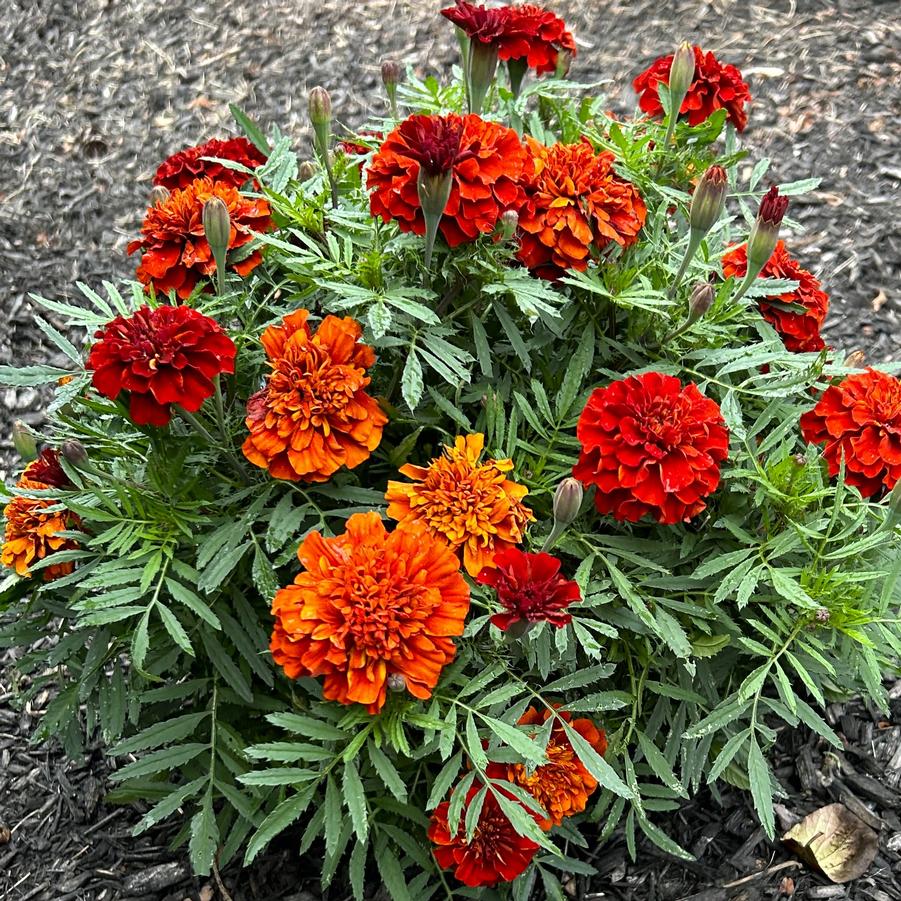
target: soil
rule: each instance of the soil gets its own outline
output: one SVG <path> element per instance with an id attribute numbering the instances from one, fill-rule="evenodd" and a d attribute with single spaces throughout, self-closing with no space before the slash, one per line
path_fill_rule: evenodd
<path id="1" fill-rule="evenodd" d="M 438 17 L 439 0 L 192 0 L 12 0 L 0 22 L 0 265 L 0 364 L 53 360 L 34 321 L 28 294 L 73 298 L 78 279 L 92 286 L 133 274 L 124 246 L 137 232 L 153 172 L 160 159 L 183 147 L 233 130 L 227 104 L 236 102 L 265 126 L 276 124 L 307 148 L 306 94 L 317 83 L 329 89 L 340 123 L 357 128 L 379 97 L 379 63 L 387 56 L 414 65 L 420 74 L 443 74 L 457 58 L 451 29 Z M 566 18 L 580 43 L 573 78 L 602 82 L 611 108 L 626 113 L 635 107 L 629 79 L 684 36 L 740 66 L 755 96 L 745 137 L 753 159 L 772 158 L 771 181 L 820 176 L 821 188 L 792 205 L 806 231 L 790 239 L 793 252 L 821 278 L 833 301 L 827 337 L 838 347 L 863 350 L 871 362 L 899 358 L 901 239 L 893 208 L 901 175 L 896 114 L 901 107 L 901 20 L 893 0 L 778 0 L 773 3 L 687 0 L 559 0 L 551 5 Z M 573 897 L 651 901 L 787 898 L 899 901 L 901 894 L 901 683 L 896 683 L 890 718 L 855 703 L 832 708 L 832 719 L 848 748 L 837 756 L 801 731 L 781 736 L 776 769 L 786 789 L 784 816 L 802 815 L 822 804 L 840 799 L 881 828 L 880 853 L 867 875 L 848 887 L 833 886 L 764 839 L 742 793 L 704 794 L 659 823 L 695 852 L 698 862 L 686 866 L 641 843 L 636 864 L 629 860 L 622 835 L 596 850 L 597 879 L 571 886 Z M 103 805 L 106 762 L 99 747 L 70 762 L 58 750 L 27 744 L 42 704 L 20 708 L 10 652 L 0 659 L 0 897 L 7 901 L 165 901 L 226 898 L 219 886 L 190 879 L 182 853 L 167 851 L 171 827 L 134 840 L 129 833 L 140 812 Z M 314 901 L 318 896 L 313 863 L 302 864 L 288 842 L 274 849 L 249 871 L 226 870 L 222 878 L 233 901 Z M 41 396 L 34 389 L 0 389 L 0 478 L 14 473 L 9 429 L 13 418 L 40 425 Z M 348 897 L 337 888 L 328 899 Z"/>

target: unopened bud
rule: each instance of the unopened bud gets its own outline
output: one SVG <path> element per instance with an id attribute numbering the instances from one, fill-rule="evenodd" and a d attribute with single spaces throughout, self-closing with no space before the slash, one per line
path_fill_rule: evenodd
<path id="1" fill-rule="evenodd" d="M 332 112 L 330 96 L 326 90 L 321 86 L 317 86 L 310 91 L 308 105 L 310 120 L 315 129 L 322 126 L 328 127 L 331 122 Z"/>
<path id="2" fill-rule="evenodd" d="M 477 115 L 481 114 L 485 98 L 494 79 L 498 60 L 498 52 L 496 46 L 492 43 L 484 43 L 480 40 L 474 38 L 470 43 L 467 64 L 467 80 L 469 100 L 469 112 Z"/>
<path id="3" fill-rule="evenodd" d="M 156 185 L 151 190 L 149 196 L 149 202 L 151 207 L 154 207 L 163 203 L 170 197 L 170 191 L 162 185 Z"/>
<path id="4" fill-rule="evenodd" d="M 508 243 L 514 237 L 517 231 L 519 223 L 519 214 L 514 210 L 507 210 L 502 215 L 500 220 L 501 224 L 502 239 Z"/>
<path id="5" fill-rule="evenodd" d="M 381 76 L 384 85 L 389 94 L 395 89 L 401 81 L 403 76 L 403 72 L 399 62 L 389 59 L 384 61 L 381 66 Z"/>
<path id="6" fill-rule="evenodd" d="M 789 203 L 788 197 L 779 196 L 778 187 L 772 186 L 762 200 L 757 217 L 751 231 L 747 248 L 748 270 L 758 274 L 770 259 L 778 241 L 780 227 Z"/>
<path id="7" fill-rule="evenodd" d="M 698 283 L 692 291 L 689 301 L 689 323 L 692 324 L 704 316 L 709 310 L 713 304 L 716 296 L 715 288 L 709 283 Z"/>
<path id="8" fill-rule="evenodd" d="M 418 195 L 426 226 L 425 237 L 425 267 L 429 269 L 440 222 L 448 203 L 453 183 L 453 168 L 434 174 L 430 174 L 424 165 L 420 165 L 417 181 Z"/>
<path id="9" fill-rule="evenodd" d="M 299 164 L 298 171 L 298 176 L 301 182 L 311 179 L 316 174 L 316 166 L 310 160 L 305 160 Z"/>
<path id="10" fill-rule="evenodd" d="M 816 617 L 817 621 L 821 623 L 825 623 L 829 621 L 831 616 L 830 609 L 823 607 L 819 607 L 816 612 Z"/>
<path id="11" fill-rule="evenodd" d="M 228 207 L 221 198 L 214 196 L 204 203 L 202 214 L 202 221 L 205 237 L 219 266 L 220 256 L 224 258 L 229 246 L 231 226 Z"/>
<path id="12" fill-rule="evenodd" d="M 17 421 L 13 423 L 12 434 L 12 438 L 15 449 L 20 458 L 27 463 L 37 459 L 38 455 L 36 440 L 33 434 L 25 423 Z"/>
<path id="13" fill-rule="evenodd" d="M 89 460 L 87 452 L 84 446 L 80 441 L 73 439 L 68 439 L 60 446 L 60 453 L 71 465 L 77 469 L 82 469 L 88 464 Z"/>
<path id="14" fill-rule="evenodd" d="M 576 479 L 572 477 L 567 477 L 560 482 L 555 492 L 553 506 L 553 514 L 556 527 L 565 527 L 572 523 L 578 515 L 584 495 L 582 484 Z"/>
<path id="15" fill-rule="evenodd" d="M 724 207 L 728 184 L 726 170 L 717 164 L 708 168 L 695 189 L 690 208 L 690 229 L 703 235 L 707 234 L 717 221 L 722 213 Z"/>
<path id="16" fill-rule="evenodd" d="M 804 454 L 798 453 L 793 456 L 793 460 L 796 466 L 803 467 L 807 465 L 807 458 Z"/>
<path id="17" fill-rule="evenodd" d="M 669 89 L 672 113 L 673 117 L 678 117 L 685 97 L 694 79 L 696 64 L 695 52 L 691 44 L 684 40 L 674 53 L 670 68 L 668 85 Z"/>
<path id="18" fill-rule="evenodd" d="M 846 357 L 845 366 L 849 368 L 863 368 L 866 358 L 865 353 L 861 350 L 855 350 Z"/>
<path id="19" fill-rule="evenodd" d="M 386 683 L 388 689 L 393 692 L 401 692 L 405 691 L 407 686 L 405 677 L 398 673 L 391 673 L 387 676 Z"/>

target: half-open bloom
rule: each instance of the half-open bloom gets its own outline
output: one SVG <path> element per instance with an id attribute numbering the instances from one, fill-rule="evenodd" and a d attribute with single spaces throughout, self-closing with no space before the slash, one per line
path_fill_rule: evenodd
<path id="1" fill-rule="evenodd" d="M 187 148 L 170 156 L 160 165 L 152 183 L 165 187 L 171 191 L 186 188 L 197 178 L 206 178 L 238 188 L 245 184 L 251 176 L 243 172 L 205 158 L 213 158 L 235 162 L 254 170 L 267 159 L 250 141 L 243 137 L 236 137 L 227 140 L 213 139 L 199 145 Z"/>
<path id="2" fill-rule="evenodd" d="M 253 233 L 267 232 L 274 227 L 268 204 L 263 198 L 247 198 L 231 185 L 225 182 L 202 178 L 190 182 L 185 188 L 173 190 L 169 197 L 148 209 L 142 228 L 142 238 L 130 243 L 127 249 L 129 254 L 141 250 L 142 256 L 136 273 L 139 281 L 164 293 L 174 290 L 179 298 L 187 298 L 200 280 L 211 278 L 216 270 L 216 264 L 204 232 L 202 217 L 204 204 L 214 196 L 225 202 L 230 219 L 229 252 L 233 252 L 253 240 Z M 262 261 L 261 252 L 255 251 L 239 261 L 228 264 L 241 275 L 247 275 Z"/>
<path id="3" fill-rule="evenodd" d="M 701 394 L 693 383 L 683 387 L 676 377 L 650 372 L 612 382 L 608 387 L 595 389 L 580 417 L 576 433 L 583 449 L 572 473 L 584 484 L 596 486 L 595 504 L 601 514 L 612 514 L 618 520 L 636 522 L 649 514 L 662 524 L 672 524 L 691 519 L 706 507 L 704 499 L 717 488 L 720 478 L 719 463 L 728 456 L 728 431 L 717 403 Z"/>
<path id="4" fill-rule="evenodd" d="M 449 824 L 449 801 L 442 802 L 432 814 L 428 837 L 434 843 L 433 853 L 438 864 L 444 869 L 453 870 L 455 877 L 469 887 L 490 886 L 514 880 L 527 869 L 540 846 L 534 841 L 518 834 L 504 814 L 496 797 L 490 790 L 486 794 L 476 829 L 470 841 L 466 841 L 465 819 L 467 810 L 482 787 L 477 781 L 469 788 L 463 807 L 463 812 L 456 833 L 451 834 Z"/>
<path id="5" fill-rule="evenodd" d="M 554 723 L 546 749 L 547 763 L 529 770 L 524 764 L 509 764 L 508 777 L 529 792 L 547 813 L 547 817 L 539 822 L 543 829 L 548 830 L 562 822 L 564 818 L 584 811 L 589 797 L 597 789 L 597 782 L 579 759 L 559 718 Z M 564 711 L 557 714 L 601 756 L 607 751 L 606 733 L 587 718 L 572 720 L 572 715 Z M 531 706 L 519 720 L 520 724 L 541 726 L 553 714 L 547 709 L 541 714 Z"/>
<path id="6" fill-rule="evenodd" d="M 324 482 L 342 466 L 353 468 L 365 461 L 379 444 L 387 417 L 373 398 L 364 391 L 371 381 L 366 372 L 376 361 L 372 348 L 360 342 L 362 327 L 353 319 L 326 315 L 314 334 L 307 323 L 308 311 L 299 309 L 265 331 L 261 338 L 271 369 L 264 388 L 248 400 L 246 424 L 250 432 L 242 448 L 247 460 L 267 470 L 273 477 L 293 481 Z"/>
<path id="7" fill-rule="evenodd" d="M 608 152 L 596 153 L 589 142 L 548 146 L 527 137 L 527 143 L 534 159 L 534 174 L 523 181 L 527 200 L 519 212 L 521 235 L 520 259 L 535 275 L 550 279 L 558 278 L 571 268 L 583 272 L 587 267 L 593 250 L 599 252 L 612 243 L 625 247 L 634 243 L 646 219 L 646 207 L 636 188 L 613 172 L 614 156 Z"/>
<path id="8" fill-rule="evenodd" d="M 783 241 L 779 240 L 771 256 L 759 274 L 763 278 L 789 279 L 799 282 L 798 287 L 788 292 L 758 300 L 760 312 L 764 319 L 772 325 L 781 337 L 787 350 L 794 352 L 817 352 L 826 346 L 819 332 L 829 310 L 829 298 L 814 275 L 802 267 L 798 261 L 790 257 Z M 743 244 L 729 251 L 722 259 L 724 277 L 743 278 L 747 272 L 747 245 Z"/>
<path id="9" fill-rule="evenodd" d="M 297 553 L 304 568 L 291 585 L 277 592 L 271 608 L 276 619 L 270 646 L 274 659 L 290 678 L 324 675 L 323 696 L 344 704 L 363 703 L 371 713 L 377 713 L 385 703 L 387 679 L 399 675 L 410 694 L 419 699 L 429 698 L 443 668 L 455 655 L 454 637 L 461 636 L 469 606 L 469 591 L 454 553 L 420 526 L 402 526 L 388 534 L 377 512 L 353 514 L 348 520 L 345 533 L 329 539 L 316 532 L 308 534 Z"/>
<path id="10" fill-rule="evenodd" d="M 745 104 L 750 102 L 751 96 L 747 85 L 743 80 L 741 73 L 735 66 L 721 63 L 712 52 L 704 53 L 700 47 L 694 46 L 695 70 L 694 77 L 680 109 L 680 115 L 686 116 L 691 127 L 700 124 L 721 108 L 726 110 L 728 119 L 739 131 L 743 131 L 747 122 Z M 669 54 L 654 61 L 649 68 L 634 79 L 633 86 L 639 97 L 640 108 L 651 116 L 663 116 L 663 109 L 659 94 L 659 84 L 668 85 L 673 55 Z"/>
<path id="11" fill-rule="evenodd" d="M 94 335 L 98 340 L 91 349 L 86 368 L 93 370 L 92 383 L 100 394 L 115 400 L 123 390 L 128 393 L 130 415 L 135 424 L 163 426 L 171 420 L 173 404 L 195 413 L 215 389 L 213 380 L 221 373 L 234 373 L 235 344 L 214 320 L 189 307 L 160 306 L 152 309 L 145 304 L 129 317 L 118 316 Z"/>
<path id="12" fill-rule="evenodd" d="M 478 574 L 477 582 L 494 588 L 504 611 L 491 617 L 491 622 L 504 631 L 516 623 L 528 623 L 547 622 L 558 628 L 568 624 L 572 618 L 565 608 L 582 600 L 578 584 L 563 577 L 560 572 L 561 560 L 547 553 L 531 554 L 512 547 L 495 553 L 493 561 L 494 566 L 485 568 Z"/>
<path id="13" fill-rule="evenodd" d="M 824 445 L 823 454 L 828 463 L 830 476 L 837 476 L 844 458 L 846 483 L 858 487 L 863 497 L 873 497 L 892 489 L 901 477 L 901 381 L 896 377 L 871 368 L 862 373 L 854 374 L 827 388 L 814 408 L 801 416 L 802 435 L 807 442 Z"/>
<path id="14" fill-rule="evenodd" d="M 493 567 L 495 554 L 521 542 L 524 528 L 535 516 L 522 502 L 529 489 L 506 478 L 513 468 L 512 459 L 479 461 L 484 447 L 484 434 L 457 436 L 453 447 L 446 447 L 443 455 L 434 459 L 425 467 L 407 464 L 399 471 L 415 481 L 411 483 L 389 481 L 385 498 L 389 503 L 387 515 L 402 524 L 421 523 L 455 550 L 462 549 L 465 569 L 475 578 L 485 567 Z"/>
<path id="15" fill-rule="evenodd" d="M 425 235 L 425 221 L 421 207 L 417 183 L 420 167 L 433 176 L 452 171 L 450 195 L 438 228 L 451 248 L 494 230 L 503 212 L 521 207 L 524 197 L 520 179 L 531 171 L 531 161 L 516 132 L 497 123 L 485 121 L 476 115 L 450 114 L 446 116 L 413 115 L 404 121 L 386 138 L 367 169 L 371 213 L 386 221 L 395 220 L 402 231 Z"/>

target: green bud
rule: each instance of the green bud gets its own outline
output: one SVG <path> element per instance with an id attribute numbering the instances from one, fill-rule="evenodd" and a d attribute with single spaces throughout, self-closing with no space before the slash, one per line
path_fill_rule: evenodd
<path id="1" fill-rule="evenodd" d="M 399 673 L 391 673 L 387 676 L 386 683 L 387 689 L 393 692 L 402 692 L 406 690 L 407 685 L 405 677 Z"/>
<path id="2" fill-rule="evenodd" d="M 301 182 L 311 179 L 316 173 L 316 167 L 314 163 L 308 160 L 305 160 L 299 164 L 298 171 L 298 177 Z"/>
<path id="3" fill-rule="evenodd" d="M 582 503 L 584 491 L 580 482 L 572 477 L 566 477 L 559 483 L 555 492 L 553 504 L 553 512 L 555 527 L 565 528 L 573 522 L 578 515 Z"/>
<path id="4" fill-rule="evenodd" d="M 203 204 L 202 221 L 205 236 L 210 247 L 216 266 L 216 272 L 219 295 L 224 294 L 224 285 L 226 261 L 230 238 L 231 224 L 227 205 L 219 197 L 213 196 Z"/>
<path id="5" fill-rule="evenodd" d="M 755 270 L 755 277 L 769 260 L 778 242 L 780 227 L 789 203 L 789 198 L 779 195 L 778 187 L 772 186 L 762 200 L 749 238 L 747 250 L 748 270 Z"/>
<path id="6" fill-rule="evenodd" d="M 483 42 L 479 40 L 471 40 L 468 57 L 467 80 L 469 92 L 469 112 L 477 115 L 481 114 L 485 98 L 494 79 L 498 60 L 497 48 L 492 44 Z"/>
<path id="7" fill-rule="evenodd" d="M 149 195 L 149 202 L 151 207 L 157 206 L 163 203 L 171 196 L 169 190 L 163 186 L 157 185 L 152 188 Z"/>
<path id="8" fill-rule="evenodd" d="M 309 116 L 314 129 L 324 126 L 327 128 L 331 125 L 332 112 L 330 96 L 326 90 L 320 86 L 316 86 L 310 92 L 308 102 Z"/>
<path id="9" fill-rule="evenodd" d="M 516 234 L 519 223 L 519 216 L 516 210 L 507 210 L 501 216 L 500 222 L 501 228 L 501 234 L 503 241 L 508 242 L 512 240 Z"/>
<path id="10" fill-rule="evenodd" d="M 80 441 L 73 439 L 69 439 L 64 441 L 60 448 L 60 453 L 75 469 L 83 469 L 89 464 L 89 458 L 85 447 Z"/>
<path id="11" fill-rule="evenodd" d="M 431 265 L 432 254 L 437 235 L 440 222 L 448 203 L 453 183 L 453 169 L 432 174 L 426 171 L 426 167 L 421 165 L 417 180 L 417 190 L 426 226 L 425 241 L 425 265 L 428 270 Z"/>
<path id="12" fill-rule="evenodd" d="M 13 423 L 12 432 L 12 438 L 15 449 L 21 459 L 27 463 L 37 459 L 38 453 L 35 437 L 26 424 L 21 421 L 17 421 Z"/>
<path id="13" fill-rule="evenodd" d="M 694 79 L 696 64 L 694 49 L 689 42 L 683 41 L 674 53 L 670 69 L 668 86 L 670 95 L 672 115 L 678 117 L 685 97 Z"/>
<path id="14" fill-rule="evenodd" d="M 688 325 L 692 324 L 704 316 L 709 310 L 713 304 L 716 294 L 714 287 L 708 283 L 698 283 L 694 288 L 689 300 L 689 314 Z"/>
<path id="15" fill-rule="evenodd" d="M 718 165 L 708 167 L 695 190 L 690 207 L 690 229 L 705 236 L 718 220 L 723 211 L 728 186 L 727 179 L 727 174 L 724 168 Z"/>
<path id="16" fill-rule="evenodd" d="M 390 107 L 394 118 L 398 118 L 397 99 L 397 88 L 403 77 L 403 72 L 401 67 L 398 62 L 389 59 L 384 61 L 381 66 L 381 73 L 382 81 L 388 97 Z"/>

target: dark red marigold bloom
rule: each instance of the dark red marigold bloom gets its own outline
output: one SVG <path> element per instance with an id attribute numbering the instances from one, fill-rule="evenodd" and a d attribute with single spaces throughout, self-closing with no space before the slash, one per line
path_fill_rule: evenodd
<path id="1" fill-rule="evenodd" d="M 901 382 L 897 377 L 869 368 L 866 372 L 849 376 L 836 385 L 828 387 L 814 408 L 802 416 L 800 422 L 803 436 L 806 442 L 824 445 L 823 454 L 828 463 L 830 476 L 837 475 L 844 457 L 846 483 L 858 487 L 863 497 L 872 497 L 891 490 L 901 478 Z"/>
<path id="2" fill-rule="evenodd" d="M 62 468 L 57 450 L 45 448 L 38 457 L 27 465 L 21 478 L 41 483 L 47 487 L 64 488 L 72 486 L 71 481 Z"/>
<path id="3" fill-rule="evenodd" d="M 86 368 L 93 370 L 93 385 L 100 394 L 114 400 L 123 391 L 128 392 L 131 419 L 138 425 L 166 426 L 172 415 L 171 407 L 174 403 L 189 412 L 196 412 L 205 400 L 215 392 L 213 380 L 219 373 L 234 373 L 235 344 L 214 320 L 189 307 L 162 306 L 152 309 L 144 305 L 128 318 L 118 316 L 94 335 L 98 340 L 91 349 Z"/>
<path id="4" fill-rule="evenodd" d="M 266 232 L 274 227 L 268 203 L 261 198 L 251 199 L 241 194 L 231 185 L 206 178 L 193 181 L 186 188 L 173 191 L 167 199 L 149 208 L 142 226 L 142 238 L 129 244 L 127 250 L 129 254 L 141 249 L 143 256 L 135 274 L 142 283 L 164 293 L 174 289 L 179 298 L 187 298 L 200 280 L 212 277 L 216 270 L 216 264 L 205 234 L 202 218 L 204 204 L 213 197 L 220 198 L 228 209 L 230 224 L 229 251 L 234 251 L 253 240 L 253 232 Z M 241 275 L 247 275 L 262 261 L 261 253 L 256 251 L 244 259 L 228 266 Z"/>
<path id="5" fill-rule="evenodd" d="M 781 225 L 789 204 L 789 198 L 785 196 L 780 196 L 778 186 L 772 184 L 761 200 L 758 212 L 757 219 L 768 225 L 776 227 Z"/>
<path id="6" fill-rule="evenodd" d="M 728 431 L 717 403 L 703 395 L 693 383 L 683 387 L 677 377 L 651 372 L 619 380 L 594 391 L 579 419 L 577 436 L 583 448 L 572 474 L 585 484 L 596 486 L 595 505 L 601 514 L 611 514 L 618 520 L 636 522 L 648 514 L 664 525 L 688 520 L 705 509 L 704 499 L 718 487 L 720 477 L 719 464 L 728 453 Z"/>
<path id="7" fill-rule="evenodd" d="M 524 552 L 516 548 L 509 548 L 494 554 L 494 566 L 482 569 L 477 578 L 477 582 L 494 588 L 505 612 L 493 615 L 490 622 L 505 631 L 513 624 L 519 622 L 533 623 L 545 621 L 558 628 L 567 625 L 573 617 L 565 612 L 568 605 L 582 600 L 578 584 L 560 575 L 561 561 L 552 555 L 544 553 L 533 554 Z"/>
<path id="8" fill-rule="evenodd" d="M 743 81 L 741 73 L 735 66 L 721 63 L 712 52 L 705 53 L 696 45 L 694 49 L 696 63 L 694 77 L 680 109 L 680 115 L 686 116 L 690 125 L 695 126 L 705 121 L 718 109 L 726 109 L 728 119 L 739 131 L 743 131 L 747 123 L 745 104 L 750 102 L 751 96 L 747 84 Z M 668 85 L 673 54 L 658 58 L 646 71 L 634 79 L 633 86 L 639 97 L 640 108 L 651 116 L 663 116 L 663 108 L 660 100 L 658 87 L 660 83 Z"/>
<path id="9" fill-rule="evenodd" d="M 811 272 L 801 267 L 798 261 L 789 256 L 783 241 L 779 240 L 771 257 L 760 272 L 760 277 L 796 280 L 799 286 L 792 291 L 758 300 L 759 308 L 764 319 L 774 327 L 782 339 L 787 350 L 794 352 L 818 352 L 826 346 L 819 332 L 829 310 L 829 297 Z M 729 251 L 723 258 L 723 272 L 725 277 L 743 278 L 747 271 L 747 245 L 743 244 Z M 792 307 L 785 310 L 785 305 Z"/>
<path id="10" fill-rule="evenodd" d="M 495 42 L 500 60 L 524 60 L 527 66 L 540 74 L 556 71 L 560 50 L 566 51 L 574 58 L 578 50 L 573 37 L 563 20 L 552 12 L 532 3 L 508 6 L 501 33 Z"/>
<path id="11" fill-rule="evenodd" d="M 475 240 L 480 234 L 493 232 L 504 211 L 519 208 L 525 199 L 520 180 L 532 172 L 531 160 L 515 131 L 473 115 L 450 114 L 446 116 L 411 116 L 399 125 L 385 140 L 367 170 L 371 212 L 385 221 L 396 220 L 402 231 L 424 235 L 425 221 L 421 208 L 417 184 L 420 166 L 431 176 L 453 171 L 449 200 L 440 223 L 440 230 L 450 247 Z"/>
<path id="12" fill-rule="evenodd" d="M 247 138 L 237 137 L 226 140 L 214 139 L 200 145 L 187 148 L 167 158 L 160 166 L 153 180 L 153 184 L 165 187 L 171 191 L 188 187 L 195 179 L 206 177 L 239 189 L 250 177 L 246 173 L 225 167 L 220 163 L 202 159 L 208 157 L 234 161 L 254 170 L 267 159 Z"/>
<path id="13" fill-rule="evenodd" d="M 527 869 L 539 847 L 537 843 L 518 834 L 504 814 L 496 798 L 490 790 L 486 795 L 477 827 L 471 841 L 467 843 L 465 833 L 465 811 L 483 786 L 474 783 L 468 791 L 457 833 L 451 836 L 448 819 L 449 801 L 445 801 L 437 807 L 432 816 L 428 836 L 435 846 L 432 853 L 442 869 L 453 869 L 455 877 L 469 887 L 490 886 L 514 880 Z"/>
<path id="14" fill-rule="evenodd" d="M 441 10 L 441 15 L 451 21 L 471 39 L 488 44 L 495 44 L 502 33 L 505 21 L 509 14 L 509 7 L 487 7 L 483 5 L 476 5 L 466 0 L 456 0 L 455 6 Z"/>

